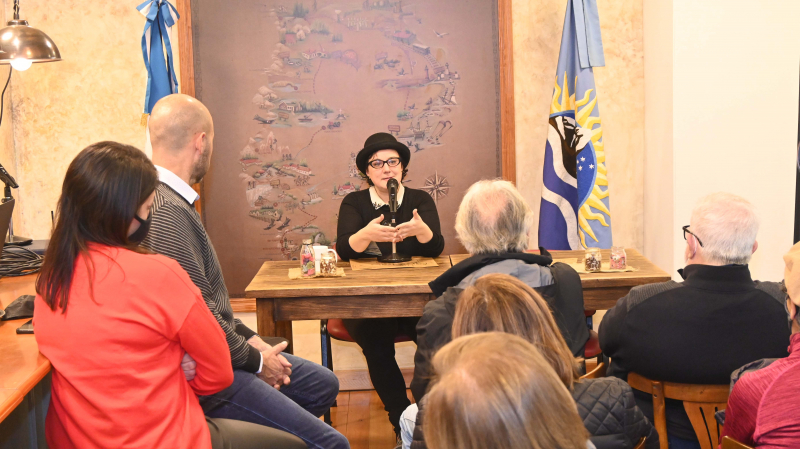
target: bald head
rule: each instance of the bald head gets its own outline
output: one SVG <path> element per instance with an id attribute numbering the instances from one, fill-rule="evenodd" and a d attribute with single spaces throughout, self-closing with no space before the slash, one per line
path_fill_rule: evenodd
<path id="1" fill-rule="evenodd" d="M 173 94 L 163 98 L 157 102 L 152 111 L 149 124 L 151 140 L 154 156 L 158 153 L 166 151 L 173 152 L 180 152 L 189 148 L 198 134 L 205 133 L 209 136 L 213 136 L 213 122 L 209 110 L 198 100 L 185 94 Z"/>
<path id="2" fill-rule="evenodd" d="M 171 171 L 189 184 L 193 184 L 200 181 L 209 169 L 214 137 L 213 122 L 209 111 L 199 100 L 184 94 L 174 94 L 165 97 L 158 101 L 152 110 L 149 124 L 151 145 L 153 150 L 153 163 Z"/>

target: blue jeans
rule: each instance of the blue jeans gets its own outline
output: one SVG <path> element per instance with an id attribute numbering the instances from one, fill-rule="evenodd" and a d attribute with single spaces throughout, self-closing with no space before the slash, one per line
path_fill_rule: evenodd
<path id="1" fill-rule="evenodd" d="M 240 370 L 234 370 L 234 380 L 231 386 L 216 394 L 209 396 L 201 396 L 199 400 L 206 416 L 213 418 L 223 418 L 250 422 L 282 430 L 300 438 L 312 449 L 349 449 L 349 443 L 346 438 L 332 427 L 317 418 L 326 412 L 336 399 L 339 387 L 337 377 L 329 370 L 317 364 L 289 354 L 282 354 L 292 365 L 291 383 L 279 391 L 269 385 L 252 373 Z"/>
<path id="2" fill-rule="evenodd" d="M 695 441 L 686 440 L 675 437 L 670 437 L 668 434 L 668 441 L 670 449 L 701 449 L 699 442 Z"/>

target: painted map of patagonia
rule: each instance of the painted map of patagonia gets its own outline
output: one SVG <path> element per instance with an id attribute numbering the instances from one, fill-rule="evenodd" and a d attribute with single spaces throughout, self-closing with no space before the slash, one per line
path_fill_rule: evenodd
<path id="1" fill-rule="evenodd" d="M 204 182 L 204 218 L 231 294 L 241 294 L 264 260 L 297 260 L 302 239 L 312 239 L 316 244 L 335 245 L 337 216 L 342 199 L 348 194 L 368 187 L 359 176 L 354 159 L 369 134 L 388 131 L 412 150 L 406 186 L 427 191 L 437 203 L 446 241 L 445 254 L 463 251 L 453 231 L 454 216 L 464 192 L 476 180 L 501 176 L 497 34 L 497 6 L 495 0 L 352 0 L 250 1 L 192 0 L 197 97 L 209 107 L 215 122 L 215 141 L 211 169 Z"/>

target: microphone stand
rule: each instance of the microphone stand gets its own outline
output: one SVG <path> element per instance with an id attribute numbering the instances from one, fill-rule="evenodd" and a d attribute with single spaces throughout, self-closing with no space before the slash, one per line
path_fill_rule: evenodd
<path id="1" fill-rule="evenodd" d="M 11 175 L 10 175 L 0 163 L 0 179 L 5 183 L 4 192 L 4 196 L 0 202 L 4 204 L 10 201 L 14 202 L 15 201 L 11 193 L 11 188 L 18 188 L 19 186 Z M 4 246 L 24 246 L 32 244 L 32 238 L 24 237 L 14 235 L 13 226 L 13 218 L 9 223 L 8 234 L 4 242 Z"/>
<path id="2" fill-rule="evenodd" d="M 378 257 L 378 261 L 384 263 L 399 263 L 411 261 L 411 256 L 400 254 L 397 253 L 396 246 L 396 242 L 392 241 L 392 253 L 387 256 L 383 256 Z M 389 205 L 391 217 L 391 227 L 396 227 L 397 197 L 397 188 L 395 187 L 389 189 L 389 194 L 390 198 Z M 394 182 L 394 179 L 390 180 Z"/>

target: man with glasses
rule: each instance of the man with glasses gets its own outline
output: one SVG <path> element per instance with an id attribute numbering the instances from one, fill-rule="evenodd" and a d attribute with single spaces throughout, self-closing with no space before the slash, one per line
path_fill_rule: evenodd
<path id="1" fill-rule="evenodd" d="M 747 363 L 763 358 L 786 357 L 789 333 L 784 302 L 785 296 L 778 283 L 753 281 L 747 264 L 758 246 L 756 240 L 759 223 L 753 206 L 745 199 L 729 193 L 716 193 L 701 199 L 692 212 L 690 224 L 682 228 L 686 244 L 684 254 L 686 267 L 678 271 L 683 278 L 683 282 L 672 281 L 635 287 L 605 314 L 599 329 L 600 344 L 604 354 L 611 358 L 609 374 L 625 379 L 630 371 L 655 380 L 693 384 L 728 384 L 732 371 Z M 680 401 L 666 400 L 666 407 L 668 440 L 671 448 L 700 448 L 696 435 Z M 653 419 L 652 396 L 635 391 L 637 403 L 649 418 Z"/>

